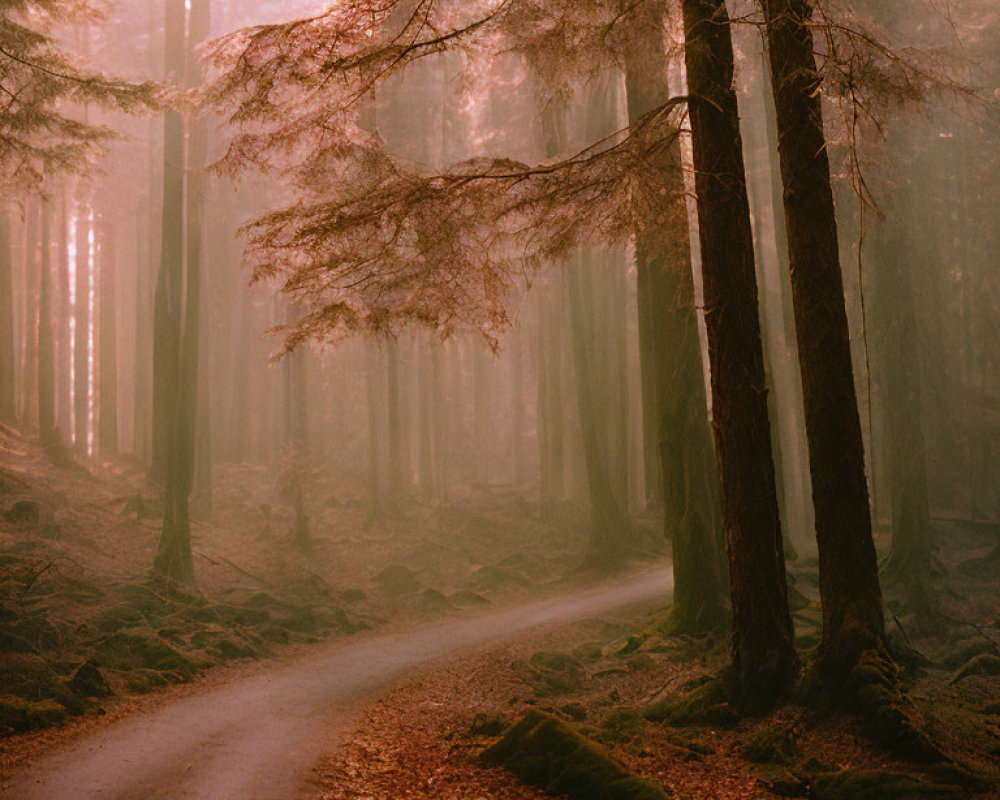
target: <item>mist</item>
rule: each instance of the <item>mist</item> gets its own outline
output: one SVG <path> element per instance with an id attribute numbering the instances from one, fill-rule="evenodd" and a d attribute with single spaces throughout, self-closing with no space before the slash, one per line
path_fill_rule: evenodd
<path id="1" fill-rule="evenodd" d="M 1000 789 L 1000 466 L 1000 272 L 1000 16 L 986 0 L 919 1 L 904 14 L 884 0 L 643 0 L 637 3 L 520 0 L 160 1 L 100 3 L 27 0 L 0 4 L 0 797 L 465 798 L 992 797 Z"/>

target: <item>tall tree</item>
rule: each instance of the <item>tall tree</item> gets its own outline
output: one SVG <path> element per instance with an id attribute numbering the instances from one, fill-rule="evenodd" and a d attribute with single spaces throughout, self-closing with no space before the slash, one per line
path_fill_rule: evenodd
<path id="1" fill-rule="evenodd" d="M 751 227 L 736 96 L 733 87 L 733 53 L 729 18 L 724 0 L 682 0 L 685 49 L 705 305 L 711 375 L 713 426 L 722 490 L 723 523 L 728 556 L 733 617 L 733 699 L 738 707 L 750 712 L 766 707 L 791 687 L 799 672 L 790 616 L 768 418 Z"/>
<path id="2" fill-rule="evenodd" d="M 718 513 L 717 469 L 714 465 L 694 289 L 679 133 L 666 118 L 646 131 L 639 123 L 669 100 L 664 37 L 665 2 L 653 2 L 637 22 L 626 53 L 626 87 L 630 125 L 651 137 L 661 137 L 666 144 L 647 164 L 634 197 L 636 224 L 635 239 L 644 429 L 644 440 L 652 439 L 655 459 L 646 467 L 654 471 L 656 497 L 662 502 L 664 533 L 673 543 L 674 592 L 668 628 L 677 633 L 711 629 L 726 621 L 721 555 L 716 532 Z"/>
<path id="3" fill-rule="evenodd" d="M 14 298 L 13 289 L 13 261 L 10 217 L 5 209 L 0 209 L 0 423 L 13 424 L 16 417 L 15 374 Z"/>
<path id="4" fill-rule="evenodd" d="M 764 0 L 786 221 L 793 306 L 800 367 L 819 560 L 823 624 L 818 676 L 832 689 L 848 685 L 853 671 L 865 651 L 882 648 L 885 631 L 866 477 L 863 441 L 854 382 L 829 162 L 823 126 L 820 87 L 811 28 L 812 8 L 808 0 Z"/>
<path id="5" fill-rule="evenodd" d="M 40 243 L 41 255 L 39 262 L 38 327 L 38 385 L 37 389 L 39 440 L 44 445 L 53 445 L 57 439 L 55 412 L 55 350 L 54 333 L 51 248 L 51 209 L 48 201 L 43 201 L 40 208 L 41 220 L 41 239 Z"/>

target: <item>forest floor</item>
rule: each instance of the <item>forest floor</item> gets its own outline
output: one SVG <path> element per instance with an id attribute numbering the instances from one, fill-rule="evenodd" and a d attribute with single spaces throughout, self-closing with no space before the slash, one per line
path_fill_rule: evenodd
<path id="1" fill-rule="evenodd" d="M 329 475 L 315 468 L 306 477 L 306 507 L 313 546 L 305 554 L 294 547 L 295 515 L 281 463 L 271 467 L 231 466 L 215 471 L 211 514 L 197 513 L 192 529 L 198 590 L 190 593 L 167 593 L 148 577 L 161 526 L 162 501 L 156 488 L 126 462 L 87 469 L 62 452 L 48 452 L 0 425 L 0 780 L 35 748 L 59 737 L 53 730 L 75 717 L 95 718 L 137 706 L 136 697 L 176 684 L 202 680 L 206 672 L 223 664 L 237 665 L 365 630 L 397 628 L 561 591 L 582 581 L 574 571 L 584 547 L 579 525 L 544 522 L 515 492 L 504 488 L 470 491 L 440 507 L 411 501 L 405 515 L 383 516 L 369 523 L 358 476 Z"/>
<path id="2" fill-rule="evenodd" d="M 657 629 L 662 613 L 631 619 L 605 616 L 529 635 L 448 663 L 447 668 L 417 677 L 386 694 L 321 767 L 324 800 L 407 798 L 411 800 L 478 800 L 551 796 L 522 782 L 504 768 L 484 764 L 480 754 L 517 733 L 513 726 L 533 710 L 539 710 L 582 734 L 611 758 L 679 800 L 727 800 L 738 798 L 811 797 L 823 800 L 956 800 L 967 797 L 1000 798 L 1000 583 L 989 555 L 995 542 L 991 532 L 948 524 L 947 578 L 941 586 L 939 614 L 933 621 L 905 615 L 890 587 L 888 603 L 893 612 L 894 641 L 910 654 L 901 678 L 926 730 L 954 762 L 943 765 L 916 763 L 874 743 L 857 717 L 829 709 L 820 714 L 794 702 L 763 718 L 733 720 L 720 708 L 699 723 L 672 725 L 650 721 L 644 713 L 664 698 L 697 686 L 726 663 L 725 640 L 717 637 L 663 637 Z M 803 651 L 816 644 L 819 618 L 814 561 L 794 565 L 797 640 Z M 594 788 L 573 796 L 629 798 L 631 793 L 605 794 Z M 529 734 L 520 741 L 524 749 L 553 745 Z"/>

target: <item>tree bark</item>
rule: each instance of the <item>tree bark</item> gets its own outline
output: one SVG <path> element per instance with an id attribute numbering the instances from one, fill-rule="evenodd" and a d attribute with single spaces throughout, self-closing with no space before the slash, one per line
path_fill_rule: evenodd
<path id="1" fill-rule="evenodd" d="M 713 426 L 722 490 L 722 505 L 733 614 L 733 700 L 747 713 L 766 708 L 792 685 L 799 672 L 789 609 L 768 417 L 752 238 L 736 97 L 733 87 L 733 55 L 730 24 L 724 0 L 683 0 L 685 47 L 703 279 L 711 375 Z"/>
<path id="2" fill-rule="evenodd" d="M 653 436 L 655 496 L 662 501 L 664 535 L 673 542 L 674 595 L 668 624 L 670 632 L 683 633 L 716 628 L 726 620 L 719 540 L 712 529 L 720 514 L 712 512 L 718 503 L 717 470 L 711 455 L 712 447 L 695 300 L 679 133 L 666 119 L 645 130 L 652 150 L 662 157 L 646 165 L 634 203 L 638 224 L 635 231 L 642 391 L 644 412 L 644 439 Z M 653 3 L 649 17 L 635 33 L 626 56 L 626 86 L 630 126 L 637 126 L 644 117 L 669 99 L 663 27 L 663 3 Z"/>
<path id="3" fill-rule="evenodd" d="M 5 209 L 0 214 L 0 421 L 12 425 L 16 418 L 15 373 L 15 350 L 13 288 L 13 263 L 10 219 Z"/>
<path id="4" fill-rule="evenodd" d="M 812 34 L 808 26 L 812 12 L 809 0 L 765 0 L 765 6 L 787 230 L 794 317 L 799 356 L 819 559 L 820 585 L 824 624 L 819 659 L 827 683 L 844 681 L 865 649 L 881 646 L 885 633 L 865 469 L 863 441 L 855 389 L 838 245 L 837 229 Z"/>
<path id="5" fill-rule="evenodd" d="M 40 443 L 44 446 L 55 444 L 57 437 L 55 417 L 55 375 L 54 324 L 52 305 L 51 228 L 50 224 L 51 212 L 48 202 L 43 200 L 41 204 L 41 256 L 39 264 L 38 341 L 38 385 L 37 390 L 39 437 Z"/>
<path id="6" fill-rule="evenodd" d="M 103 459 L 118 454 L 118 406 L 117 321 L 116 317 L 117 295 L 117 268 L 114 236 L 109 228 L 105 233 L 102 245 L 99 275 L 99 388 L 98 445 Z"/>

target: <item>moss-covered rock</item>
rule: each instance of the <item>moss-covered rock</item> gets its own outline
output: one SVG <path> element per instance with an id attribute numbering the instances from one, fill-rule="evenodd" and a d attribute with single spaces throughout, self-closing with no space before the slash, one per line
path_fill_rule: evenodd
<path id="1" fill-rule="evenodd" d="M 735 723 L 737 715 L 730 703 L 730 694 L 726 680 L 722 678 L 715 678 L 702 683 L 687 694 L 669 695 L 647 706 L 644 712 L 645 717 L 650 721 L 675 725 L 704 724 L 727 726 Z"/>
<path id="2" fill-rule="evenodd" d="M 761 767 L 758 771 L 758 784 L 770 792 L 780 797 L 792 798 L 805 797 L 809 795 L 809 784 L 802 776 L 784 766 L 770 764 Z"/>
<path id="3" fill-rule="evenodd" d="M 571 654 L 553 651 L 538 651 L 526 662 L 517 662 L 514 666 L 515 673 L 533 687 L 538 696 L 554 696 L 572 693 L 581 690 L 586 678 L 586 672 L 582 664 Z"/>
<path id="4" fill-rule="evenodd" d="M 619 708 L 611 712 L 601 723 L 601 734 L 600 738 L 604 741 L 629 741 L 635 738 L 641 731 L 645 723 L 644 719 L 641 713 L 635 709 L 627 708 Z"/>
<path id="5" fill-rule="evenodd" d="M 125 670 L 150 669 L 161 672 L 170 672 L 186 677 L 196 671 L 197 666 L 190 658 L 173 647 L 156 634 L 143 630 L 131 629 L 118 632 L 100 642 L 93 660 L 96 665 Z"/>
<path id="6" fill-rule="evenodd" d="M 766 728 L 757 733 L 745 746 L 743 752 L 745 758 L 753 763 L 787 765 L 793 763 L 797 753 L 795 730 L 789 726 L 775 725 Z"/>
<path id="7" fill-rule="evenodd" d="M 524 782 L 551 793 L 565 796 L 571 800 L 667 800 L 668 796 L 661 788 L 630 773 L 603 750 L 558 719 L 532 709 L 497 743 L 480 756 L 485 763 L 503 765 Z"/>
<path id="8" fill-rule="evenodd" d="M 833 774 L 819 776 L 814 780 L 810 796 L 815 800 L 962 800 L 963 791 L 955 786 L 919 780 L 906 774 L 876 771 L 846 770 Z"/>
<path id="9" fill-rule="evenodd" d="M 78 667 L 69 682 L 68 686 L 73 692 L 81 697 L 90 698 L 100 698 L 108 696 L 111 692 L 110 688 L 101 671 L 96 665 L 88 661 Z"/>
<path id="10" fill-rule="evenodd" d="M 40 701 L 34 701 L 11 695 L 0 695 L 0 730 L 10 732 L 22 732 L 52 726 L 60 723 L 65 719 L 68 713 L 66 708 L 51 698 Z"/>
<path id="11" fill-rule="evenodd" d="M 63 682 L 45 660 L 38 656 L 29 654 L 8 654 L 0 657 L 0 690 L 6 695 L 13 696 L 36 703 L 43 703 L 51 700 L 60 704 L 64 712 L 81 713 L 87 704 L 69 688 Z"/>

